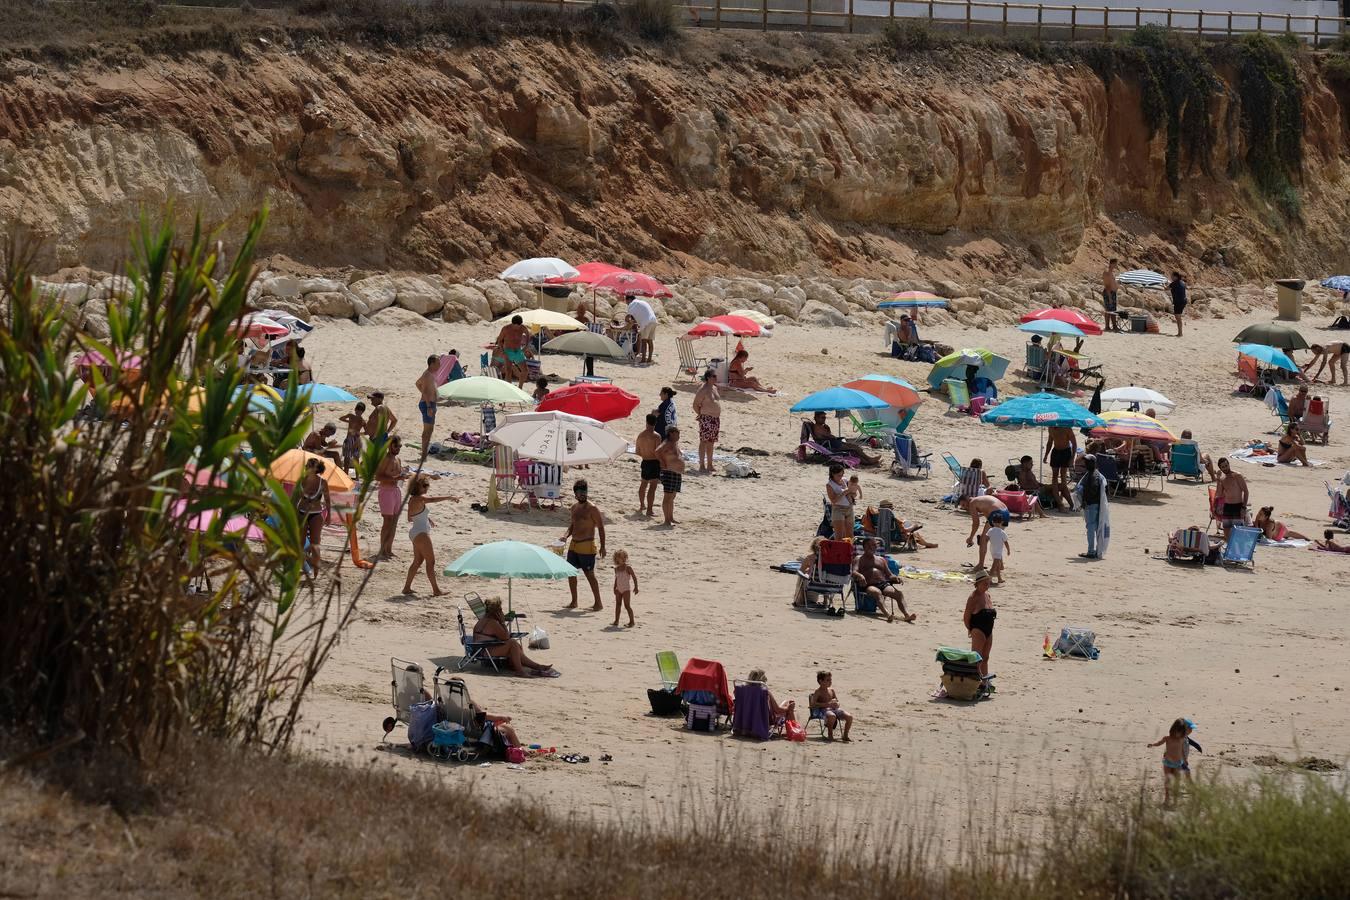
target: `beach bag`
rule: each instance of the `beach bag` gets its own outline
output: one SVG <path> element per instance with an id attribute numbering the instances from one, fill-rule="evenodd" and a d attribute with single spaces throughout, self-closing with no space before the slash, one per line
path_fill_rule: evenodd
<path id="1" fill-rule="evenodd" d="M 922 345 L 916 350 L 915 355 L 917 361 L 929 364 L 936 363 L 938 358 L 937 352 L 932 345 Z"/>
<path id="2" fill-rule="evenodd" d="M 690 703 L 686 713 L 686 726 L 689 730 L 697 732 L 714 732 L 717 718 L 717 707 L 713 705 Z"/>
<path id="3" fill-rule="evenodd" d="M 541 650 L 545 650 L 550 649 L 550 643 L 549 638 L 545 630 L 541 627 L 535 627 L 531 633 L 528 644 L 528 649 Z"/>
<path id="4" fill-rule="evenodd" d="M 727 463 L 724 470 L 727 477 L 736 478 L 743 478 L 750 477 L 754 471 L 753 467 L 744 461 L 736 460 Z"/>
<path id="5" fill-rule="evenodd" d="M 408 728 L 408 737 L 410 745 L 415 752 L 419 752 L 423 750 L 430 744 L 434 737 L 434 727 L 438 720 L 438 713 L 436 703 L 431 700 L 414 703 L 409 707 Z"/>
<path id="6" fill-rule="evenodd" d="M 789 719 L 785 721 L 785 726 L 784 731 L 786 739 L 791 742 L 806 742 L 806 732 L 804 726 L 794 720 Z"/>
<path id="7" fill-rule="evenodd" d="M 953 674 L 944 671 L 941 680 L 942 686 L 948 698 L 965 701 L 972 701 L 978 698 L 981 686 L 981 680 L 978 675 L 973 676 Z"/>
<path id="8" fill-rule="evenodd" d="M 679 715 L 682 710 L 682 702 L 680 696 L 673 692 L 660 689 L 648 689 L 647 693 L 653 716 L 672 716 Z"/>

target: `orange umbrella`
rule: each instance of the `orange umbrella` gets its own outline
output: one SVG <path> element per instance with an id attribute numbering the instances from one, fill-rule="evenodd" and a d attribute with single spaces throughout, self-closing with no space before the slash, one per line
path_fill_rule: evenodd
<path id="1" fill-rule="evenodd" d="M 311 460 L 317 460 L 324 463 L 324 469 L 320 476 L 328 483 L 331 490 L 342 491 L 352 491 L 355 487 L 354 480 L 332 460 L 297 448 L 284 453 L 275 460 L 269 470 L 269 474 L 281 481 L 294 484 L 300 482 L 304 477 L 306 464 Z"/>

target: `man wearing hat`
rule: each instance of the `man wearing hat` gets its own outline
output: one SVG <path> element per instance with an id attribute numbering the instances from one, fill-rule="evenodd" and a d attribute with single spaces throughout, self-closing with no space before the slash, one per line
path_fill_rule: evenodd
<path id="1" fill-rule="evenodd" d="M 710 369 L 704 373 L 702 385 L 693 398 L 692 408 L 696 416 L 699 435 L 699 472 L 715 472 L 713 461 L 714 447 L 720 435 L 720 417 L 721 413 L 720 396 L 716 384 L 717 374 Z"/>

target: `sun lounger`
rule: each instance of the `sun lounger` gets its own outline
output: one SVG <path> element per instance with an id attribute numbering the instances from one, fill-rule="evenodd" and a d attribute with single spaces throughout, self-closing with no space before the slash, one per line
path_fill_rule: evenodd
<path id="1" fill-rule="evenodd" d="M 509 513 L 514 496 L 519 492 L 519 487 L 515 454 L 512 448 L 494 443 L 493 448 L 494 471 L 493 475 L 496 491 L 499 498 L 505 497 L 500 501 Z"/>
<path id="2" fill-rule="evenodd" d="M 857 468 L 861 462 L 858 457 L 843 451 L 834 451 L 814 441 L 811 436 L 812 432 L 811 423 L 803 421 L 801 430 L 800 443 L 796 453 L 797 462 L 819 462 L 832 463 L 837 462 L 844 465 L 848 468 Z"/>
<path id="3" fill-rule="evenodd" d="M 1258 540 L 1262 534 L 1260 529 L 1236 524 L 1231 530 L 1222 555 L 1222 561 L 1225 566 L 1238 565 L 1248 565 L 1254 569 L 1254 551 Z"/>

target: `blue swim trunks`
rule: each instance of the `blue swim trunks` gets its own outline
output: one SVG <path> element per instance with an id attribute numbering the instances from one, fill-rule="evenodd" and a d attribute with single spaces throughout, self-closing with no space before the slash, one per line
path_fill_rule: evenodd
<path id="1" fill-rule="evenodd" d="M 506 349 L 505 353 L 508 360 L 514 363 L 526 363 L 526 356 L 523 350 L 519 349 Z"/>
<path id="2" fill-rule="evenodd" d="M 421 415 L 422 423 L 426 425 L 434 425 L 435 421 L 437 408 L 435 402 L 422 401 L 418 401 L 418 409 Z"/>

